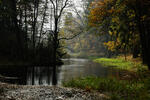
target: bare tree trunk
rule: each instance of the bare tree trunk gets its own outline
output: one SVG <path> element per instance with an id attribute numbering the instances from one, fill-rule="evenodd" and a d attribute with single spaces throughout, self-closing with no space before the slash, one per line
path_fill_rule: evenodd
<path id="1" fill-rule="evenodd" d="M 44 12 L 43 16 L 42 23 L 40 31 L 39 35 L 40 33 L 40 35 L 38 43 L 38 46 L 40 44 L 42 35 L 43 27 L 45 19 L 47 8 L 47 0 L 45 2 Z"/>
<path id="2" fill-rule="evenodd" d="M 35 45 L 36 39 L 35 41 L 36 31 L 36 24 L 37 22 L 38 12 L 39 0 L 34 0 L 34 4 L 33 17 L 33 21 L 32 25 L 33 31 L 32 37 L 33 49 L 33 57 L 35 60 Z"/>
<path id="3" fill-rule="evenodd" d="M 28 36 L 28 32 L 27 19 L 27 3 L 25 1 L 25 45 L 27 46 L 25 46 L 27 50 L 28 46 L 28 41 L 27 43 L 28 39 L 27 41 Z"/>

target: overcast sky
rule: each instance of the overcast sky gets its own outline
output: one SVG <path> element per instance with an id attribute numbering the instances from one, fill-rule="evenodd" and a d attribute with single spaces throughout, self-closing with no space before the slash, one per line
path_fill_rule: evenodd
<path id="1" fill-rule="evenodd" d="M 69 0 L 72 1 L 74 5 L 78 11 L 82 11 L 82 6 L 81 8 L 82 3 L 81 0 Z M 74 16 L 76 16 L 76 13 L 71 10 L 74 8 L 69 7 L 71 8 L 64 9 L 64 12 L 71 12 L 73 15 Z M 43 28 L 49 28 L 50 27 L 50 23 L 48 23 L 44 25 L 45 27 Z M 63 16 L 65 16 L 65 14 L 66 13 L 62 14 L 62 22 L 63 24 L 63 19 L 64 17 Z M 50 5 L 49 4 L 49 6 L 50 6 Z M 49 11 L 50 11 L 50 10 L 49 9 Z"/>

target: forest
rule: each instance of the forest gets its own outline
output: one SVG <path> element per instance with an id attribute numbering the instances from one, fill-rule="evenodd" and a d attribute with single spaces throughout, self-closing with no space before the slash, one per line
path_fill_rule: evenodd
<path id="1" fill-rule="evenodd" d="M 0 4 L 1 10 L 1 18 L 0 24 L 1 22 L 1 27 L 0 32 L 2 36 L 0 40 L 1 40 L 0 44 L 1 48 L 1 59 L 7 62 L 19 62 L 19 61 L 26 64 L 45 65 L 49 65 L 56 62 L 61 64 L 60 59 L 64 53 L 59 49 L 61 43 L 59 43 L 58 36 L 58 26 L 59 22 L 58 22 L 61 16 L 61 14 L 66 5 L 67 0 L 63 6 L 63 2 L 62 1 L 58 2 L 57 7 L 54 6 L 54 9 L 53 6 L 53 1 L 43 0 L 33 0 L 35 1 L 29 0 L 2 0 Z M 47 2 L 52 2 L 50 3 Z M 60 11 L 57 10 L 59 9 Z"/>
<path id="2" fill-rule="evenodd" d="M 24 97 L 14 96 L 15 95 L 21 95 L 18 91 L 20 85 L 22 85 L 21 91 L 31 91 L 29 92 L 37 91 L 38 96 L 34 94 L 33 99 L 44 100 L 38 95 L 42 95 L 44 99 L 53 100 L 104 100 L 149 100 L 150 98 L 150 53 L 150 2 L 149 0 L 0 0 L 0 79 L 0 100 L 11 100 L 9 99 L 18 100 L 31 100 L 31 95 L 29 95 L 25 92 Z M 48 97 L 41 94 L 40 89 L 46 92 L 52 91 L 52 97 Z M 31 85 L 31 87 L 26 87 L 27 85 Z M 66 90 L 69 86 L 70 90 Z M 64 87 L 62 89 L 58 86 Z M 79 97 L 78 93 L 81 93 Z M 8 90 L 5 89 L 7 86 Z M 37 87 L 33 89 L 34 86 Z"/>

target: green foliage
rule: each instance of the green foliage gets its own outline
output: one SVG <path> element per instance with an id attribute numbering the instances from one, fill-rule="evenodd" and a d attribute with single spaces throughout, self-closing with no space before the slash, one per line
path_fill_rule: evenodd
<path id="1" fill-rule="evenodd" d="M 111 78 L 102 78 L 90 76 L 90 77 L 81 78 L 73 79 L 72 80 L 65 83 L 64 82 L 64 86 L 69 87 L 73 87 L 89 90 L 96 90 L 100 92 L 107 93 L 111 98 L 111 100 L 147 100 L 149 96 L 148 93 L 148 92 L 144 84 L 140 82 L 128 81 L 119 80 Z"/>

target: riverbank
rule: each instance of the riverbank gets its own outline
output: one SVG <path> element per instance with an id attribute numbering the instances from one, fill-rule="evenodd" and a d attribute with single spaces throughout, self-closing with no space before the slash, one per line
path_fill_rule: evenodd
<path id="1" fill-rule="evenodd" d="M 114 78 L 108 78 L 92 77 L 83 77 L 81 78 L 77 78 L 72 80 L 65 83 L 64 82 L 64 86 L 69 87 L 74 87 L 87 90 L 89 91 L 96 90 L 101 93 L 107 95 L 110 99 L 111 100 L 150 100 L 149 89 L 148 87 L 150 86 L 149 83 L 150 79 L 149 81 L 140 81 L 118 80 Z"/>
<path id="2" fill-rule="evenodd" d="M 0 60 L 0 67 L 6 67 L 4 66 L 8 67 L 19 66 L 21 67 L 22 65 L 23 67 L 26 66 L 46 66 L 50 67 L 51 65 L 51 67 L 55 64 L 51 61 L 53 60 L 45 61 L 46 62 L 42 61 L 38 60 L 40 61 L 35 61 L 29 60 L 31 61 L 16 60 L 15 60 L 1 59 Z M 63 65 L 63 61 L 61 59 L 57 59 L 56 65 L 61 66 L 59 65 Z"/>
<path id="3" fill-rule="evenodd" d="M 109 98 L 104 95 L 105 94 L 101 94 L 97 92 L 94 92 L 96 91 L 91 92 L 84 90 L 72 88 L 59 87 L 55 86 L 31 86 L 15 85 L 3 83 L 0 83 L 0 100 L 106 100 Z"/>
<path id="4" fill-rule="evenodd" d="M 94 62 L 100 63 L 101 64 L 105 66 L 103 67 L 111 67 L 115 69 L 124 70 L 126 73 L 117 77 L 114 76 L 110 77 L 104 77 L 106 78 L 92 76 L 76 78 L 64 83 L 64 86 L 69 87 L 74 87 L 84 89 L 89 91 L 94 90 L 95 90 L 106 95 L 111 99 L 109 100 L 150 100 L 150 71 L 148 71 L 146 66 L 142 65 L 141 60 L 139 59 L 132 59 L 128 57 L 125 61 L 123 57 L 118 57 L 116 58 L 102 58 L 94 59 Z"/>
<path id="5" fill-rule="evenodd" d="M 123 56 L 119 56 L 115 58 L 99 58 L 93 59 L 93 61 L 101 64 L 106 67 L 112 67 L 112 68 L 124 70 L 137 72 L 139 70 L 143 69 L 147 70 L 149 68 L 147 66 L 142 64 L 142 62 L 140 58 L 132 58 L 132 56 L 130 55 L 128 56 L 127 57 L 125 61 L 125 58 Z"/>

